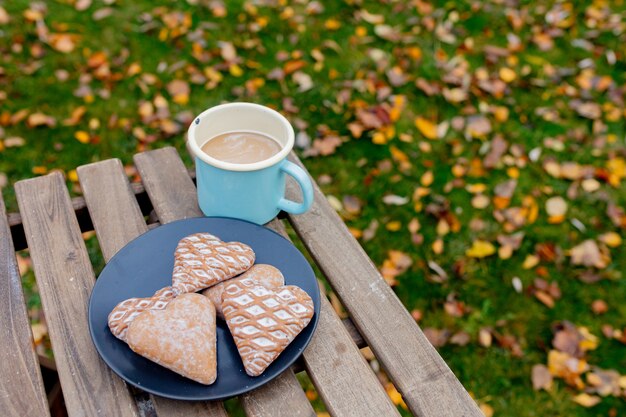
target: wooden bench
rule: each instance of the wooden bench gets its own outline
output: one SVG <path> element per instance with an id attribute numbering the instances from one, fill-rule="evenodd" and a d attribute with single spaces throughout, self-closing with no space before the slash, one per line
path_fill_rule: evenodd
<path id="1" fill-rule="evenodd" d="M 193 179 L 174 148 L 165 148 L 135 155 L 134 161 L 142 179 L 142 184 L 130 184 L 119 160 L 113 159 L 82 166 L 76 170 L 85 196 L 71 200 L 63 176 L 57 173 L 17 182 L 15 188 L 20 213 L 7 214 L 0 198 L 0 409 L 5 417 L 50 416 L 38 358 L 34 349 L 15 254 L 15 249 L 29 248 L 46 318 L 63 395 L 69 416 L 206 416 L 228 416 L 222 402 L 180 402 L 146 394 L 130 388 L 105 365 L 96 352 L 89 335 L 87 319 L 88 298 L 96 278 L 81 233 L 93 227 L 106 262 L 128 242 L 153 227 L 180 219 L 200 216 Z M 239 398 L 247 416 L 316 416 L 314 411 L 294 374 L 306 371 L 331 416 L 400 416 L 396 408 L 359 350 L 365 343 L 369 346 L 415 416 L 482 416 L 480 410 L 422 332 L 318 188 L 315 185 L 315 201 L 309 213 L 286 217 L 350 315 L 350 320 L 341 320 L 324 296 L 317 330 L 301 361 L 275 380 Z M 276 218 L 267 226 L 286 236 L 284 220 Z M 298 192 L 289 185 L 287 193 L 293 196 Z M 151 225 L 144 219 L 152 210 Z"/>

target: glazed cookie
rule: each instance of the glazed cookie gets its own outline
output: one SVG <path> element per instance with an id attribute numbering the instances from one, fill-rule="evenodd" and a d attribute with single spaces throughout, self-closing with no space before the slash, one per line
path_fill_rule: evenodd
<path id="1" fill-rule="evenodd" d="M 198 233 L 186 237 L 180 240 L 174 254 L 173 286 L 176 293 L 192 293 L 211 286 L 240 274 L 249 269 L 254 264 L 255 254 L 249 246 L 239 242 L 224 242 L 215 236 L 208 233 Z"/>
<path id="2" fill-rule="evenodd" d="M 297 286 L 283 286 L 271 289 L 261 286 L 248 287 L 238 282 L 232 282 L 224 288 L 222 308 L 226 322 L 236 344 L 247 374 L 251 376 L 259 376 L 273 362 L 309 323 L 314 313 L 313 301 L 307 293 Z"/>
<path id="3" fill-rule="evenodd" d="M 219 283 L 203 291 L 202 294 L 210 298 L 215 305 L 217 316 L 223 319 L 222 304 L 222 296 L 225 286 L 231 283 L 238 282 L 247 287 L 261 285 L 267 288 L 272 288 L 284 285 L 284 276 L 276 267 L 266 264 L 255 264 L 247 271 L 237 277 Z"/>
<path id="4" fill-rule="evenodd" d="M 142 312 L 129 326 L 127 336 L 128 345 L 135 352 L 179 374 L 202 384 L 209 385 L 213 383 L 217 376 L 216 323 L 215 309 L 211 301 L 207 298 L 199 294 L 182 294 L 170 302 L 164 310 L 153 310 Z"/>

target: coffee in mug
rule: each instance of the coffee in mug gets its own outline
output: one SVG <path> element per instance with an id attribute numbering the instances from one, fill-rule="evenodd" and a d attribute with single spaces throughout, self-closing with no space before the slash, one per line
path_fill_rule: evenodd
<path id="1" fill-rule="evenodd" d="M 282 147 L 278 142 L 269 136 L 257 132 L 247 131 L 237 131 L 220 134 L 208 140 L 205 144 L 201 146 L 201 150 L 208 155 L 216 159 L 226 162 L 240 164 L 247 164 L 259 162 L 270 158 L 280 152 Z"/>

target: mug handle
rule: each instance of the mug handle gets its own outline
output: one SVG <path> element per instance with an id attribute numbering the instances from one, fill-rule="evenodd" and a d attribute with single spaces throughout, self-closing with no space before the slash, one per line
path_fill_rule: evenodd
<path id="1" fill-rule="evenodd" d="M 289 200 L 283 197 L 278 201 L 278 208 L 286 212 L 293 214 L 301 214 L 307 211 L 313 202 L 313 191 L 312 184 L 309 177 L 304 170 L 297 165 L 285 159 L 280 166 L 280 170 L 288 174 L 294 178 L 300 187 L 303 195 L 303 202 L 299 203 Z"/>

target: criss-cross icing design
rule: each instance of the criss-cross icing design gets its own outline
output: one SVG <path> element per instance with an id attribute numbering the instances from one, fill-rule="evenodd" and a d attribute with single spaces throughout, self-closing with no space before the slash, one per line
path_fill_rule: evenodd
<path id="1" fill-rule="evenodd" d="M 309 323 L 313 315 L 314 309 L 312 299 L 301 288 L 294 286 L 286 286 L 270 289 L 263 286 L 248 287 L 239 282 L 235 282 L 226 285 L 223 295 L 222 309 L 226 322 L 235 341 L 246 371 L 251 376 L 258 376 L 266 369 Z"/>
<path id="2" fill-rule="evenodd" d="M 224 242 L 215 236 L 208 233 L 197 233 L 184 238 L 179 242 L 174 255 L 175 259 L 173 274 L 173 288 L 178 293 L 189 293 L 201 290 L 233 277 L 246 271 L 254 264 L 255 254 L 249 246 L 239 242 Z"/>
<path id="3" fill-rule="evenodd" d="M 108 325 L 113 335 L 126 342 L 126 335 L 128 327 L 133 320 L 140 314 L 145 311 L 154 310 L 163 310 L 174 297 L 175 293 L 172 287 L 168 286 L 157 291 L 152 297 L 142 298 L 131 298 L 123 301 L 116 305 L 108 317 Z"/>

